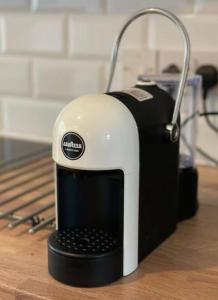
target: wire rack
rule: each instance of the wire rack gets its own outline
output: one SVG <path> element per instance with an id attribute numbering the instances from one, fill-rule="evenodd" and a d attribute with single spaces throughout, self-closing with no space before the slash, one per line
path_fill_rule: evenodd
<path id="1" fill-rule="evenodd" d="M 54 184 L 53 165 L 51 157 L 51 150 L 49 146 L 42 149 L 28 154 L 0 165 L 0 219 L 7 219 L 8 223 L 7 226 L 12 229 L 24 223 L 28 224 L 28 233 L 34 233 L 43 228 L 49 226 L 54 227 L 55 219 L 54 207 L 55 203 L 54 198 Z"/>

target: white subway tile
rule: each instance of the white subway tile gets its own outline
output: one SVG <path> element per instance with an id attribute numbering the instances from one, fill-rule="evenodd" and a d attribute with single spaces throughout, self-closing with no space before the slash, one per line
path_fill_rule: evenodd
<path id="1" fill-rule="evenodd" d="M 192 51 L 192 55 L 191 59 L 192 59 L 195 70 L 200 66 L 202 65 L 206 65 L 207 64 L 216 66 L 218 70 L 218 52 L 217 50 L 213 50 L 211 51 Z"/>
<path id="2" fill-rule="evenodd" d="M 0 53 L 2 53 L 3 45 L 3 41 L 2 43 L 4 36 L 3 30 L 4 26 L 4 20 L 2 16 L 0 16 Z"/>
<path id="3" fill-rule="evenodd" d="M 22 58 L 17 58 L 5 56 L 1 56 L 0 59 L 0 93 L 9 94 L 25 95 L 29 95 L 31 91 L 30 65 L 30 63 L 28 59 Z"/>
<path id="4" fill-rule="evenodd" d="M 3 50 L 6 52 L 13 53 L 48 54 L 54 54 L 56 55 L 64 53 L 64 38 L 63 27 L 64 17 L 59 15 L 35 14 L 24 14 L 10 14 L 4 16 L 3 46 Z"/>
<path id="5" fill-rule="evenodd" d="M 164 69 L 166 69 L 169 65 L 173 64 L 179 67 L 180 71 L 182 69 L 183 65 L 183 60 L 184 54 L 182 50 L 160 50 L 159 52 L 158 50 L 157 61 L 157 69 L 158 73 L 162 73 Z M 195 65 L 193 59 L 193 57 L 191 57 L 189 70 L 190 72 L 194 72 L 195 70 Z"/>
<path id="6" fill-rule="evenodd" d="M 116 16 L 110 15 L 77 15 L 70 17 L 69 24 L 69 51 L 71 55 L 78 55 L 109 56 L 111 52 L 112 48 L 113 42 L 118 32 L 126 19 L 126 17 L 117 15 Z M 146 31 L 147 27 L 144 20 L 139 20 L 128 29 L 122 42 L 123 47 L 126 49 L 137 49 L 142 47 L 146 39 Z"/>
<path id="7" fill-rule="evenodd" d="M 183 22 L 188 32 L 190 37 L 192 50 L 197 51 L 209 51 L 218 49 L 218 36 L 214 32 L 215 28 L 218 28 L 218 19 L 217 15 L 181 15 L 180 18 Z M 169 50 L 177 50 L 182 49 L 182 39 L 179 33 L 170 21 L 166 20 L 162 18 L 150 18 L 149 35 L 149 46 L 154 49 Z"/>
<path id="8" fill-rule="evenodd" d="M 123 51 L 122 57 L 123 57 L 122 61 L 125 66 L 125 69 L 129 69 L 129 73 L 133 75 L 134 83 L 138 76 L 138 75 L 147 74 L 152 74 L 156 73 L 156 55 L 157 55 L 155 50 L 149 50 L 151 49 L 143 48 L 145 49 L 135 50 L 127 50 Z"/>
<path id="9" fill-rule="evenodd" d="M 111 86 L 110 91 L 120 90 L 124 88 L 125 88 L 125 80 L 124 71 L 124 67 L 121 63 L 117 63 L 116 66 L 115 71 L 112 82 Z M 104 90 L 106 90 L 108 82 L 109 77 L 110 65 L 107 61 L 104 66 L 104 70 L 103 79 L 105 84 L 104 86 Z"/>
<path id="10" fill-rule="evenodd" d="M 17 10 L 20 9 L 29 9 L 30 5 L 30 0 L 0 0 L 0 8 L 3 9 Z"/>
<path id="11" fill-rule="evenodd" d="M 216 0 L 194 0 L 194 13 L 201 14 L 218 14 L 218 1 Z"/>
<path id="12" fill-rule="evenodd" d="M 107 12 L 112 13 L 132 13 L 137 10 L 145 8 L 154 7 L 159 7 L 170 10 L 171 11 L 177 13 L 188 13 L 192 12 L 192 5 L 191 1 L 187 0 L 182 0 L 178 1 L 172 0 L 137 0 L 131 1 L 133 0 L 107 0 L 106 4 L 107 10 Z"/>
<path id="13" fill-rule="evenodd" d="M 83 60 L 70 61 L 66 60 L 36 60 L 34 63 L 34 93 L 36 96 L 61 98 L 63 99 L 70 100 L 73 98 L 86 93 L 93 93 L 98 92 L 102 90 L 102 79 L 103 65 L 101 61 L 93 60 L 95 61 Z"/>
<path id="14" fill-rule="evenodd" d="M 58 114 L 63 107 L 67 103 L 61 102 L 57 102 L 45 99 L 42 101 L 37 101 L 31 98 L 7 97 L 3 97 L 2 100 L 3 134 L 10 136 L 16 136 L 22 138 L 45 141 L 52 141 L 52 131 L 54 123 Z"/>
<path id="15" fill-rule="evenodd" d="M 144 49 L 140 51 L 138 50 L 127 50 L 123 51 L 122 55 L 122 59 L 120 59 L 115 70 L 114 77 L 111 88 L 111 91 L 124 89 L 135 85 L 139 75 L 143 75 L 143 74 L 147 75 L 155 73 L 155 57 L 156 53 L 153 51 L 149 51 Z M 105 84 L 108 81 L 109 69 L 110 64 L 108 62 L 105 66 Z"/>
<path id="16" fill-rule="evenodd" d="M 122 59 L 123 65 L 123 84 L 124 88 L 128 88 L 129 87 L 134 86 L 137 80 L 138 76 L 144 72 L 145 65 L 143 59 L 143 54 L 141 50 L 139 53 L 131 53 L 134 51 L 126 51 L 125 55 L 124 53 L 123 56 L 123 61 Z"/>
<path id="17" fill-rule="evenodd" d="M 39 0 L 34 0 L 34 9 L 43 10 L 70 10 L 82 12 L 93 12 L 91 13 L 101 12 L 103 7 L 102 2 L 101 0 L 92 0 L 90 1 L 84 0 Z"/>

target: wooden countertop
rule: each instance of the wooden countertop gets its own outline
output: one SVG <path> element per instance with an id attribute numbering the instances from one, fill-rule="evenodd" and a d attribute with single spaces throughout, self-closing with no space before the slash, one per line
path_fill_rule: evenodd
<path id="1" fill-rule="evenodd" d="M 6 220 L 0 220 L 0 300 L 12 299 L 21 300 L 72 300 L 89 299 L 108 300 L 114 299 L 118 300 L 167 299 L 190 299 L 203 300 L 218 299 L 218 168 L 200 167 L 200 187 L 199 196 L 201 204 L 199 212 L 194 218 L 179 224 L 176 232 L 142 262 L 136 272 L 110 285 L 99 288 L 74 288 L 58 283 L 47 272 L 47 237 L 50 230 L 44 229 L 33 235 L 26 233 L 27 225 L 23 225 L 13 230 L 8 229 Z"/>

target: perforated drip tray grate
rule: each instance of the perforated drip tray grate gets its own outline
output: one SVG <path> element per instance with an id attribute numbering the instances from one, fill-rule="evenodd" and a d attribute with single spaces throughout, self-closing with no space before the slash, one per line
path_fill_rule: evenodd
<path id="1" fill-rule="evenodd" d="M 86 228 L 81 228 L 67 229 L 59 231 L 56 231 L 51 235 L 50 240 L 55 248 L 59 250 L 77 254 L 88 255 L 98 255 L 110 252 L 117 248 L 119 245 L 118 238 L 117 238 L 103 229 L 93 228 L 88 228 L 84 227 Z"/>

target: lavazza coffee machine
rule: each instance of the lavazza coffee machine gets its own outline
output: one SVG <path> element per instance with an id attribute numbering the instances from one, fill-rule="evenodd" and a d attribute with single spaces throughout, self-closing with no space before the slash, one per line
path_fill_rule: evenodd
<path id="1" fill-rule="evenodd" d="M 53 147 L 53 158 L 55 162 L 56 174 L 56 230 L 50 236 L 48 240 L 48 265 L 50 274 L 57 280 L 70 285 L 91 287 L 105 285 L 131 273 L 136 270 L 140 261 L 144 258 L 175 230 L 178 219 L 178 209 L 179 205 L 178 188 L 179 132 L 179 112 L 188 70 L 190 57 L 190 44 L 187 32 L 180 20 L 174 15 L 168 11 L 156 8 L 140 10 L 125 23 L 116 39 L 112 55 L 111 70 L 106 94 L 85 95 L 78 98 L 69 103 L 60 113 L 54 126 Z M 168 18 L 177 26 L 183 38 L 185 47 L 184 62 L 176 102 L 171 97 L 168 93 L 159 88 L 154 82 L 150 81 L 137 82 L 135 86 L 125 90 L 111 92 L 110 89 L 114 73 L 120 41 L 127 27 L 137 18 L 148 14 L 159 14 Z"/>

